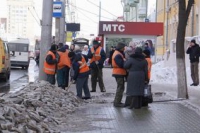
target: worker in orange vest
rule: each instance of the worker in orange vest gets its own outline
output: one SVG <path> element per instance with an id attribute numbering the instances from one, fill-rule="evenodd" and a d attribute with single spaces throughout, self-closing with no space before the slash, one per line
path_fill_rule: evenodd
<path id="1" fill-rule="evenodd" d="M 57 45 L 53 44 L 48 52 L 46 56 L 46 58 L 44 62 L 44 67 L 43 69 L 44 71 L 47 75 L 47 81 L 52 84 L 54 85 L 55 83 L 55 77 L 57 66 L 57 64 L 59 60 L 59 55 L 57 53 Z"/>
<path id="2" fill-rule="evenodd" d="M 125 104 L 121 103 L 122 97 L 123 99 L 123 94 L 125 86 L 125 78 L 127 74 L 126 70 L 123 68 L 125 60 L 126 60 L 125 57 L 124 51 L 125 49 L 125 44 L 120 42 L 120 43 L 117 44 L 115 52 L 113 53 L 112 60 L 113 71 L 112 72 L 112 76 L 115 77 L 117 84 L 117 88 L 114 101 L 114 106 L 117 107 L 124 107 L 124 105 Z"/>
<path id="3" fill-rule="evenodd" d="M 98 79 L 99 85 L 101 92 L 106 92 L 105 87 L 103 81 L 103 74 L 102 70 L 104 62 L 106 58 L 106 55 L 104 49 L 101 47 L 99 42 L 95 40 L 93 42 L 93 47 L 89 50 L 88 54 L 88 58 L 92 60 L 90 60 L 91 76 L 92 88 L 91 92 L 96 92 L 96 91 L 97 77 Z"/>
<path id="4" fill-rule="evenodd" d="M 59 43 L 58 48 L 59 46 L 58 53 L 60 57 L 60 59 L 58 63 L 57 75 L 57 79 L 58 87 L 62 87 L 60 88 L 65 89 L 65 87 L 68 87 L 69 77 L 69 70 L 71 66 L 71 62 L 69 57 L 68 56 L 69 51 L 67 50 L 66 49 L 63 44 L 64 43 Z"/>
<path id="5" fill-rule="evenodd" d="M 151 71 L 152 63 L 150 56 L 151 52 L 148 50 L 144 50 L 143 53 L 148 64 L 148 79 L 150 80 L 151 75 Z"/>
<path id="6" fill-rule="evenodd" d="M 87 60 L 86 56 L 83 55 L 79 52 L 75 52 L 77 53 L 70 53 L 69 56 L 72 60 L 73 59 L 72 63 L 72 67 L 74 71 L 73 81 L 74 80 L 76 84 L 77 97 L 84 99 L 86 99 L 86 100 L 91 98 L 91 97 L 88 85 L 88 80 L 90 72 L 90 70 L 87 64 L 88 58 Z M 85 95 L 85 97 L 82 97 L 82 89 Z"/>

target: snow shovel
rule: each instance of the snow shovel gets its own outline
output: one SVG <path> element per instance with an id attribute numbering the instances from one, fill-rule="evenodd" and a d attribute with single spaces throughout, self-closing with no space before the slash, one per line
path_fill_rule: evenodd
<path id="1" fill-rule="evenodd" d="M 68 91 L 70 87 L 70 86 L 75 82 L 71 81 L 68 86 L 68 88 L 67 86 L 65 90 Z"/>

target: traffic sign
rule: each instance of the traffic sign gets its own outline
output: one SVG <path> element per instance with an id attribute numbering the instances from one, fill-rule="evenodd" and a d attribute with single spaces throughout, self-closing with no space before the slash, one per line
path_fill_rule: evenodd
<path id="1" fill-rule="evenodd" d="M 53 17 L 59 18 L 63 16 L 63 6 L 62 2 L 53 2 Z"/>

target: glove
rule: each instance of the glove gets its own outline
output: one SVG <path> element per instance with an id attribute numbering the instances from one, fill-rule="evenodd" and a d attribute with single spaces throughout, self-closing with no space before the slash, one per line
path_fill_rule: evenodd
<path id="1" fill-rule="evenodd" d="M 94 63 L 98 65 L 100 63 L 98 61 L 94 61 L 96 62 Z"/>

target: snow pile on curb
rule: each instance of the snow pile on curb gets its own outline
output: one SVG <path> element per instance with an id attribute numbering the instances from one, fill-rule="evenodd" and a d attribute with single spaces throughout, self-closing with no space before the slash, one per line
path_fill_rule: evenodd
<path id="1" fill-rule="evenodd" d="M 158 83 L 173 84 L 177 84 L 177 80 L 176 67 L 164 67 L 164 61 L 160 61 L 162 62 L 158 62 L 158 63 L 153 65 L 152 67 L 151 74 L 151 81 L 149 82 L 154 83 Z"/>
<path id="2" fill-rule="evenodd" d="M 62 127 L 66 124 L 67 116 L 76 110 L 76 108 L 80 105 L 80 101 L 72 92 L 68 92 L 43 81 L 42 82 L 30 84 L 20 91 L 13 94 L 8 94 L 1 98 L 0 99 L 0 131 L 19 132 L 17 133 L 34 132 L 40 133 L 47 132 L 59 132 Z"/>
<path id="3" fill-rule="evenodd" d="M 164 65 L 164 61 L 161 61 L 157 63 L 153 65 L 152 64 L 151 77 L 151 81 L 149 82 L 153 83 L 168 84 L 177 84 L 177 68 L 176 66 L 170 67 L 165 67 Z M 186 68 L 187 78 L 187 82 L 188 84 L 192 83 L 192 81 L 190 75 L 190 67 L 188 67 Z"/>

